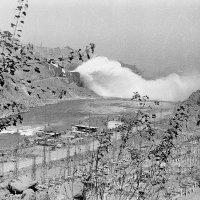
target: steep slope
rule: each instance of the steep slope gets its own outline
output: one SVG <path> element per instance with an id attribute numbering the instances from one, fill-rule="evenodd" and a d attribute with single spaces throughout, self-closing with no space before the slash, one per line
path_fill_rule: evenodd
<path id="1" fill-rule="evenodd" d="M 197 92 L 192 93 L 188 99 L 187 98 L 186 102 L 197 106 L 200 106 L 200 90 L 195 91 Z"/>
<path id="2" fill-rule="evenodd" d="M 199 108 L 200 110 L 200 90 L 196 90 L 198 91 L 192 93 L 189 97 L 188 99 L 183 102 L 182 101 L 182 105 L 188 105 L 192 108 L 198 110 L 196 111 L 200 111 Z"/>
<path id="3" fill-rule="evenodd" d="M 41 56 L 49 59 L 52 58 L 57 59 L 59 57 L 65 57 L 70 54 L 71 50 L 72 51 L 74 50 L 68 46 L 67 46 L 63 48 L 56 47 L 58 48 L 39 47 L 34 47 L 34 51 Z M 76 57 L 71 63 L 65 61 L 60 63 L 62 65 L 66 68 L 66 70 L 72 71 L 73 70 L 79 65 L 81 64 L 80 59 L 79 61 Z M 135 73 L 141 75 L 142 75 L 142 71 L 138 69 L 135 65 L 125 64 L 124 62 L 120 61 L 118 61 L 122 66 L 130 69 Z M 86 61 L 88 60 L 86 56 L 83 56 L 83 60 Z M 77 51 L 74 52 L 77 53 Z"/>
<path id="4" fill-rule="evenodd" d="M 37 62 L 31 63 L 31 66 L 22 69 L 18 69 L 13 77 L 14 81 L 7 79 L 6 88 L 4 92 L 3 97 L 4 101 L 11 100 L 22 103 L 25 107 L 29 107 L 46 104 L 55 103 L 61 100 L 70 99 L 85 98 L 98 97 L 94 92 L 83 86 L 78 72 L 70 72 L 83 62 L 78 59 L 78 52 L 67 46 L 63 48 L 56 48 L 40 47 L 34 46 L 33 48 L 34 56 L 45 62 Z M 141 75 L 143 73 L 133 65 L 124 64 L 122 61 L 121 64 L 124 67 L 130 68 L 133 72 Z M 59 61 L 59 58 L 67 58 L 73 50 L 75 58 L 70 61 L 66 59 Z M 56 64 L 60 65 L 59 69 L 48 62 L 51 59 L 56 60 Z M 88 57 L 83 53 L 83 61 L 87 61 Z M 63 67 L 65 71 L 63 76 L 62 69 Z"/>
<path id="5" fill-rule="evenodd" d="M 39 56 L 39 57 L 43 57 L 49 59 L 53 59 L 57 60 L 60 57 L 65 58 L 69 56 L 72 51 L 74 52 L 74 59 L 69 62 L 65 60 L 58 62 L 61 65 L 67 70 L 70 71 L 74 70 L 74 69 L 83 62 L 78 59 L 78 51 L 74 50 L 68 46 L 67 46 L 63 48 L 59 48 L 61 47 L 54 48 L 42 47 L 34 46 L 34 50 L 35 54 Z M 83 55 L 83 60 L 85 61 L 89 60 L 88 59 L 86 55 Z"/>
<path id="6" fill-rule="evenodd" d="M 200 126 L 200 90 L 197 90 L 197 91 L 191 94 L 189 98 L 185 101 L 180 104 L 187 108 L 188 106 L 188 110 L 187 111 L 191 118 L 190 124 L 191 122 L 191 124 Z"/>
<path id="7" fill-rule="evenodd" d="M 93 92 L 83 87 L 79 87 L 76 82 L 71 81 L 68 77 L 57 77 L 52 75 L 51 71 L 49 71 L 48 66 L 38 64 L 31 68 L 30 72 L 28 72 L 18 71 L 17 77 L 22 80 L 23 78 L 23 83 L 20 83 L 19 87 L 22 94 L 24 95 L 20 95 L 14 94 L 15 97 L 18 96 L 18 101 L 24 101 L 29 104 L 30 104 L 30 99 L 33 105 L 34 104 L 49 103 L 54 102 L 60 99 L 77 98 L 89 97 L 96 96 Z M 35 67 L 39 69 L 40 73 L 35 72 Z M 32 82 L 29 84 L 30 80 Z"/>
<path id="8" fill-rule="evenodd" d="M 77 73 L 66 71 L 66 73 L 57 73 L 58 68 L 44 60 L 49 60 L 48 54 L 56 59 L 57 57 L 61 55 L 59 50 L 52 51 L 47 48 L 40 49 L 41 55 L 38 50 L 34 50 L 34 56 L 42 58 L 43 62 L 34 62 L 29 64 L 31 65 L 21 68 L 17 69 L 14 76 L 10 76 L 5 77 L 6 83 L 4 86 L 6 90 L 2 90 L 1 96 L 1 100 L 2 104 L 11 101 L 22 103 L 24 106 L 24 111 L 29 107 L 46 104 L 55 103 L 61 100 L 70 99 L 85 98 L 98 97 L 95 93 L 86 88 L 82 87 L 80 77 L 81 76 Z M 69 66 L 79 65 L 79 62 L 73 61 L 75 63 L 68 63 Z M 68 52 L 69 48 L 65 48 L 64 54 Z M 8 109 L 7 113 L 11 112 Z M 8 115 L 5 112 L 4 115 Z M 63 70 L 59 67 L 61 71 Z"/>

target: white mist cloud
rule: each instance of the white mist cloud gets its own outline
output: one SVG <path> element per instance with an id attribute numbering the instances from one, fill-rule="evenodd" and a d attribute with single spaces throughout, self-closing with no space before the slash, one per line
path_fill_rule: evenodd
<path id="1" fill-rule="evenodd" d="M 186 99 L 193 92 L 200 89 L 200 73 L 184 76 L 180 76 L 176 74 L 171 74 L 167 77 L 161 78 L 154 80 L 146 80 L 140 76 L 136 74 L 129 69 L 121 66 L 120 62 L 110 60 L 105 57 L 96 57 L 88 61 L 77 67 L 75 71 L 79 72 L 84 82 L 88 87 L 99 95 L 106 97 L 110 97 L 131 98 L 134 92 L 138 92 L 142 95 L 148 95 L 152 99 L 156 100 L 173 101 L 177 101 Z"/>

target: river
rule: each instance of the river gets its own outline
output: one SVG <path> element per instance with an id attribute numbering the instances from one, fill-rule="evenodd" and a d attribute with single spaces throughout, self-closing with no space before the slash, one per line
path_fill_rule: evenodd
<path id="1" fill-rule="evenodd" d="M 97 118 L 108 118 L 113 119 L 122 114 L 127 113 L 133 112 L 138 108 L 137 103 L 128 99 L 82 99 L 78 100 L 69 100 L 61 102 L 56 104 L 52 104 L 39 107 L 31 108 L 29 112 L 22 114 L 23 118 L 23 123 L 18 125 L 17 127 L 12 127 L 8 128 L 5 132 L 14 132 L 18 129 L 21 134 L 31 135 L 35 131 L 42 128 L 46 125 L 49 124 L 59 130 L 69 130 L 71 127 L 71 125 L 82 123 L 89 123 L 95 126 L 101 126 L 104 124 Z M 173 110 L 174 104 L 170 102 L 162 102 L 158 109 L 162 109 L 162 111 Z"/>

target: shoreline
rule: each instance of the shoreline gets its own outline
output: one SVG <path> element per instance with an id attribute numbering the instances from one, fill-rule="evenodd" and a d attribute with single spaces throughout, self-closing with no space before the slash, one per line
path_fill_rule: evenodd
<path id="1" fill-rule="evenodd" d="M 74 101 L 81 100 L 85 100 L 89 99 L 87 100 L 96 99 L 102 99 L 98 97 L 88 97 L 90 98 L 86 97 L 82 97 L 84 98 L 68 98 L 64 99 L 66 98 L 60 99 L 56 99 L 55 101 L 51 101 L 47 103 L 41 103 L 33 105 L 34 106 L 27 107 L 27 110 L 25 111 L 20 112 L 20 113 L 24 113 L 29 112 L 31 108 L 42 107 L 48 105 L 55 105 L 65 101 Z"/>
<path id="2" fill-rule="evenodd" d="M 62 107 L 62 103 L 67 102 L 71 102 L 70 104 L 74 105 L 79 104 L 78 100 L 79 102 L 80 100 L 80 105 L 82 100 L 84 101 L 85 100 L 86 102 L 91 100 L 91 104 L 94 100 L 98 106 L 99 104 L 99 108 L 95 106 L 93 111 L 92 109 L 91 111 L 92 107 L 86 107 L 90 105 L 89 104 L 84 108 L 85 110 L 89 109 L 91 113 L 97 113 L 103 115 L 103 114 L 108 115 L 111 113 L 119 113 L 119 112 L 121 108 L 121 112 L 125 112 L 125 109 L 129 108 L 129 104 L 127 106 L 125 102 L 130 102 L 131 104 L 131 99 L 118 98 L 108 97 L 83 97 L 81 98 L 72 98 L 60 99 L 46 103 L 41 103 L 41 104 L 30 107 L 28 109 L 21 112 L 20 113 L 23 117 L 23 114 L 27 115 L 26 113 L 32 112 L 33 110 L 33 113 L 35 109 L 38 110 L 43 109 L 41 110 L 47 109 L 44 107 L 49 105 L 48 109 L 52 105 L 59 105 L 59 107 Z M 0 131 L 0 135 L 8 133 L 12 134 L 18 131 L 22 135 L 30 136 L 34 134 L 37 131 L 44 128 L 45 124 L 41 123 L 35 123 L 37 124 L 31 123 L 26 123 L 26 122 L 28 118 L 24 118 L 22 122 L 23 123 L 18 123 L 17 126 L 13 126 L 7 127 L 7 129 Z M 106 103 L 101 105 L 98 101 L 102 101 L 100 100 L 104 101 L 108 100 L 112 105 Z M 114 102 L 112 101 L 116 101 L 116 105 L 112 103 Z M 125 103 L 120 103 L 119 105 L 117 104 L 121 101 Z M 80 109 L 80 114 L 82 117 L 81 112 L 82 112 Z M 79 112 L 75 113 L 77 115 L 78 113 Z M 149 101 L 149 103 L 151 102 L 153 101 Z M 109 112 L 109 113 L 105 113 L 105 112 Z M 172 104 L 175 105 L 175 103 Z M 102 108 L 100 107 L 103 106 Z"/>

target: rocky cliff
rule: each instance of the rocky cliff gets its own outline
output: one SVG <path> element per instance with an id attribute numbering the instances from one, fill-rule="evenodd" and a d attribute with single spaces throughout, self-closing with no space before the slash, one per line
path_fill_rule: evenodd
<path id="1" fill-rule="evenodd" d="M 183 105 L 186 109 L 187 107 L 187 111 L 191 119 L 190 123 L 191 122 L 192 122 L 191 124 L 200 126 L 200 90 L 196 90 L 198 91 L 192 93 L 188 99 L 181 103 L 181 105 Z"/>
<path id="2" fill-rule="evenodd" d="M 44 48 L 34 49 L 35 56 L 42 58 L 46 62 L 37 62 L 31 63 L 29 67 L 25 67 L 17 69 L 14 76 L 10 77 L 5 77 L 6 82 L 5 86 L 5 90 L 1 94 L 1 102 L 5 103 L 11 100 L 21 103 L 25 106 L 24 109 L 34 106 L 46 104 L 55 103 L 59 101 L 69 99 L 85 98 L 89 98 L 98 97 L 95 93 L 88 89 L 83 86 L 80 79 L 80 74 L 77 72 L 70 72 L 67 68 L 78 66 L 80 62 L 75 60 L 71 63 L 62 63 L 65 67 L 63 72 L 62 65 L 56 66 L 52 65 L 51 63 L 47 62 L 50 57 L 56 59 L 60 56 L 62 56 L 61 52 L 64 54 L 63 51 L 58 51 L 58 48 L 54 49 Z M 70 47 L 64 49 L 66 54 Z"/>

